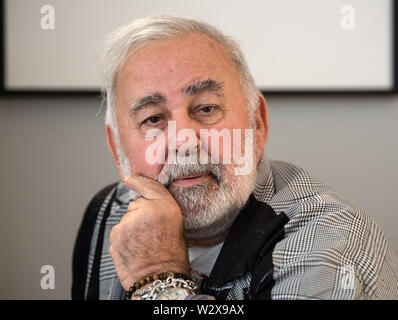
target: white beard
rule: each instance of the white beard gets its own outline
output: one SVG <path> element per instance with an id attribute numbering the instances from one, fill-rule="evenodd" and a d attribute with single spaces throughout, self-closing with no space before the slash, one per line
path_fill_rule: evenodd
<path id="1" fill-rule="evenodd" d="M 165 164 L 162 170 L 156 180 L 167 187 L 179 205 L 183 214 L 184 228 L 185 235 L 189 238 L 205 238 L 222 233 L 228 229 L 238 214 L 241 209 L 246 203 L 254 187 L 255 177 L 255 170 L 249 175 L 235 176 L 232 164 L 228 166 L 220 164 L 201 164 L 196 161 L 196 155 L 191 155 L 188 157 L 184 157 L 183 163 L 179 162 L 176 164 Z M 170 184 L 176 177 L 183 175 L 195 174 L 207 172 L 212 177 L 205 182 L 189 187 L 180 187 Z"/>

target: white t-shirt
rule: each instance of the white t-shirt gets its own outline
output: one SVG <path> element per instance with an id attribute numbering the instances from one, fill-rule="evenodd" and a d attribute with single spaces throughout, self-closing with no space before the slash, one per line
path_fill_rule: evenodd
<path id="1" fill-rule="evenodd" d="M 204 279 L 208 278 L 215 263 L 224 242 L 223 242 L 211 247 L 201 247 L 197 246 L 189 247 L 188 250 L 189 259 L 191 270 L 191 275 L 194 281 L 200 286 L 200 282 Z"/>

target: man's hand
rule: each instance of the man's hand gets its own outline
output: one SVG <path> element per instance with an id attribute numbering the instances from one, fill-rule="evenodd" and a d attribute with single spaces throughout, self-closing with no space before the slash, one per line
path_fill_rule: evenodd
<path id="1" fill-rule="evenodd" d="M 130 203 L 128 211 L 122 218 L 119 224 L 115 225 L 110 232 L 110 252 L 120 281 L 125 290 L 147 275 L 172 271 L 186 274 L 190 273 L 186 242 L 183 235 L 183 223 L 181 210 L 175 200 L 166 188 L 154 180 L 138 175 L 124 179 L 125 186 L 141 194 L 141 197 Z"/>

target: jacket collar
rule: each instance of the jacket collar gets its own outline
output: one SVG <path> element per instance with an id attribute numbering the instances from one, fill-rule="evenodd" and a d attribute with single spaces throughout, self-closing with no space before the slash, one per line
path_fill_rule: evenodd
<path id="1" fill-rule="evenodd" d="M 256 172 L 256 179 L 254 188 L 253 192 L 257 200 L 267 203 L 269 203 L 273 196 L 275 191 L 273 175 L 269 160 L 264 153 L 258 165 Z"/>

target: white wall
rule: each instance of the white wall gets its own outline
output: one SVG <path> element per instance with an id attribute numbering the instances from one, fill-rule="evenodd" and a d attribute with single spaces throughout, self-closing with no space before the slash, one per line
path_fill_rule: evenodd
<path id="1" fill-rule="evenodd" d="M 1 262 L 0 267 L 0 299 L 70 299 L 72 247 L 84 209 L 93 194 L 106 184 L 115 181 L 117 175 L 105 145 L 103 122 L 103 112 L 97 117 L 100 103 L 99 99 L 86 97 L 31 97 L 7 98 L 1 97 L 0 102 L 0 202 L 1 206 L 0 241 Z M 302 166 L 332 185 L 349 199 L 368 212 L 384 230 L 391 242 L 392 247 L 398 252 L 398 236 L 395 231 L 398 224 L 396 200 L 398 195 L 398 137 L 397 133 L 398 113 L 398 96 L 268 96 L 270 115 L 270 137 L 267 153 L 272 158 L 287 160 Z M 42 290 L 40 286 L 40 267 L 47 264 L 55 266 L 55 290 Z"/>

